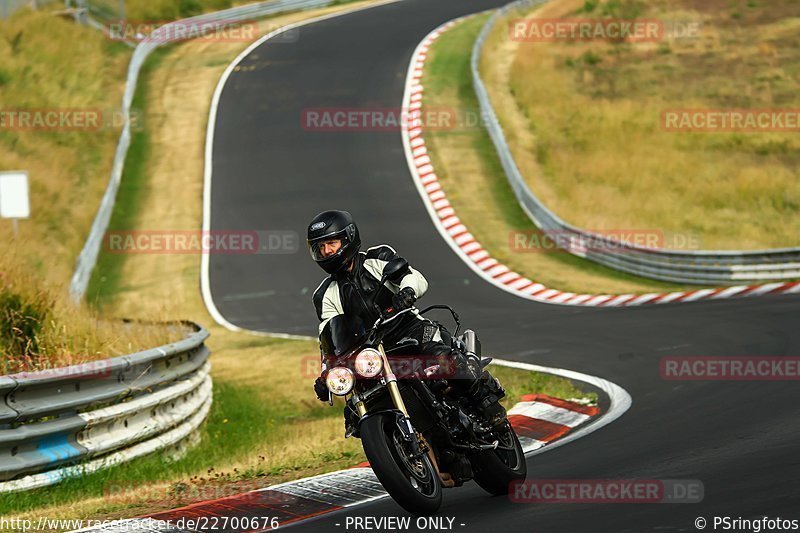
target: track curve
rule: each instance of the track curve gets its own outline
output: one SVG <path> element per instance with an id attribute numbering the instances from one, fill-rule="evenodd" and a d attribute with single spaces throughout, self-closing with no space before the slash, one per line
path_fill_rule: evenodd
<path id="1" fill-rule="evenodd" d="M 695 516 L 797 516 L 797 478 L 800 473 L 795 450 L 800 431 L 797 382 L 666 382 L 659 377 L 659 359 L 668 355 L 759 355 L 790 356 L 800 354 L 800 299 L 788 295 L 746 300 L 724 300 L 628 309 L 571 308 L 538 304 L 498 290 L 471 271 L 438 235 L 409 175 L 400 132 L 306 132 L 300 123 L 303 110 L 319 108 L 399 108 L 411 53 L 431 29 L 458 16 L 502 5 L 505 0 L 404 0 L 303 26 L 295 43 L 264 42 L 244 57 L 221 91 L 214 130 L 208 203 L 210 230 L 290 230 L 302 237 L 307 222 L 315 213 L 335 206 L 350 210 L 358 221 L 366 244 L 390 243 L 430 280 L 426 303 L 448 302 L 458 310 L 464 323 L 477 330 L 487 350 L 513 360 L 574 369 L 614 381 L 630 392 L 635 402 L 627 415 L 599 432 L 529 461 L 530 478 L 697 478 L 705 484 L 705 501 L 694 505 L 523 505 L 485 496 L 476 486 L 446 492 L 442 515 L 456 517 L 461 530 L 484 531 L 497 525 L 544 531 L 612 531 L 693 528 Z M 296 254 L 210 255 L 208 265 L 209 293 L 223 318 L 241 328 L 313 336 L 317 325 L 310 298 L 322 276 L 302 247 Z M 402 515 L 402 510 L 391 501 L 380 501 L 292 527 L 329 532 L 347 516 Z"/>

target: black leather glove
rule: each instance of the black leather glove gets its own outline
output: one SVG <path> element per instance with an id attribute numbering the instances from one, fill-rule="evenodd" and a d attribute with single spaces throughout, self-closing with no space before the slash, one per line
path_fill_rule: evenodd
<path id="1" fill-rule="evenodd" d="M 392 306 L 393 312 L 396 313 L 412 307 L 417 299 L 414 291 L 410 286 L 402 289 L 393 297 Z"/>
<path id="2" fill-rule="evenodd" d="M 318 376 L 314 384 L 314 390 L 318 399 L 324 402 L 328 402 L 330 393 L 325 381 L 325 380 L 322 376 Z"/>

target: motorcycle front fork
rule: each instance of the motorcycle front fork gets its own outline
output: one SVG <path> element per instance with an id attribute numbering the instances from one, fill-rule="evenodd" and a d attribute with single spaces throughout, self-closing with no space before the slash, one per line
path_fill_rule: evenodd
<path id="1" fill-rule="evenodd" d="M 382 344 L 379 344 L 378 349 L 382 357 L 384 372 L 384 380 L 395 408 L 401 412 L 410 425 L 410 418 L 398 386 L 396 377 L 392 370 Z M 449 474 L 440 472 L 436 458 L 433 450 L 422 434 L 415 432 L 417 439 L 417 446 L 423 449 L 427 450 L 427 454 L 441 482 L 443 487 L 453 487 L 455 483 Z M 359 398 L 354 404 L 360 417 L 366 416 L 367 411 L 363 401 Z"/>
<path id="2" fill-rule="evenodd" d="M 408 412 L 400 392 L 397 383 L 397 379 L 390 366 L 382 344 L 377 347 L 382 357 L 384 372 L 382 380 L 385 384 L 388 390 L 394 406 L 407 418 L 409 418 Z M 357 397 L 354 405 L 359 416 L 362 417 L 366 415 L 367 411 L 363 401 L 360 397 Z M 347 399 L 352 398 L 352 393 L 347 395 Z"/>

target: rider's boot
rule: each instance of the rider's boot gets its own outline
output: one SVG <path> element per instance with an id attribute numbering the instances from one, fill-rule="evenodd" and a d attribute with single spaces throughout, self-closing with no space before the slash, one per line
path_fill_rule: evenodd
<path id="1" fill-rule="evenodd" d="M 466 387 L 464 395 L 472 406 L 482 414 L 492 427 L 502 424 L 506 417 L 506 410 L 498 401 L 505 396 L 505 392 L 499 381 L 488 372 L 482 370 L 479 357 L 469 352 L 465 355 L 459 353 L 457 357 L 459 369 L 465 378 L 463 382 Z"/>

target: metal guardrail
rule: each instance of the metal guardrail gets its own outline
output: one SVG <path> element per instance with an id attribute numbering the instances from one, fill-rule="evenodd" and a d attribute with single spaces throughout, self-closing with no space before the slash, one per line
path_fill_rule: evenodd
<path id="1" fill-rule="evenodd" d="M 86 241 L 78 257 L 70 285 L 70 293 L 75 300 L 81 299 L 85 293 L 102 244 L 102 240 L 110 220 L 123 171 L 125 160 L 131 139 L 130 111 L 136 88 L 139 74 L 146 59 L 156 48 L 182 40 L 174 37 L 183 33 L 170 31 L 170 27 L 194 25 L 235 23 L 284 12 L 295 11 L 322 7 L 332 4 L 335 0 L 269 0 L 184 19 L 167 24 L 156 30 L 136 46 L 129 65 L 122 106 L 123 128 L 117 147 L 111 173 L 110 179 Z"/>
<path id="2" fill-rule="evenodd" d="M 83 474 L 179 443 L 196 429 L 208 413 L 212 399 L 212 383 L 209 373 L 209 351 L 204 342 L 209 334 L 203 327 L 192 323 L 181 323 L 193 331 L 181 341 L 133 354 L 68 367 L 0 377 L 0 493 L 31 489 L 49 485 L 71 476 Z"/>
<path id="3" fill-rule="evenodd" d="M 584 230 L 568 224 L 547 208 L 531 191 L 515 162 L 479 71 L 480 59 L 486 40 L 498 21 L 512 11 L 545 3 L 546 0 L 520 0 L 509 4 L 495 12 L 486 22 L 472 49 L 471 64 L 473 84 L 488 133 L 492 140 L 507 178 L 520 205 L 539 229 L 557 236 L 556 244 L 570 243 L 564 248 L 572 254 L 618 270 L 649 278 L 673 282 L 699 284 L 735 284 L 800 278 L 800 248 L 790 248 L 748 251 L 682 251 L 643 247 Z"/>

